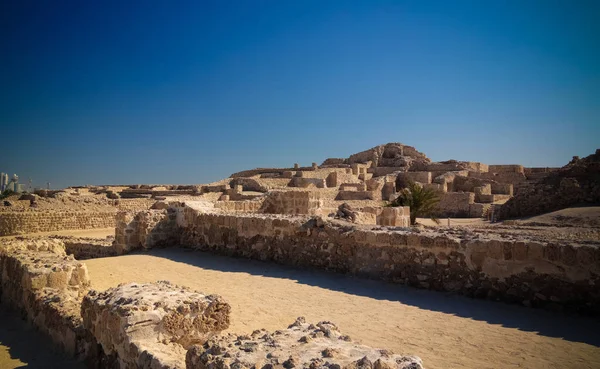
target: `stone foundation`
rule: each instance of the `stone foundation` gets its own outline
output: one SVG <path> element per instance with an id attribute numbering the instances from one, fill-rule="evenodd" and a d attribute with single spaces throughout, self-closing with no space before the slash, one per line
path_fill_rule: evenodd
<path id="1" fill-rule="evenodd" d="M 271 333 L 264 330 L 257 330 L 250 335 L 242 336 L 229 335 L 218 337 L 207 342 L 203 347 L 195 346 L 186 353 L 186 369 L 199 369 L 220 368 L 224 369 L 245 368 L 328 368 L 332 369 L 339 368 L 349 369 L 353 368 L 394 369 L 423 369 L 422 362 L 419 357 L 397 355 L 387 350 L 376 349 L 366 346 L 353 343 L 350 337 L 342 334 L 333 322 L 323 321 L 315 325 L 306 323 L 304 318 L 299 318 L 286 329 Z"/>
<path id="2" fill-rule="evenodd" d="M 85 297 L 81 306 L 84 327 L 91 332 L 108 356 L 114 356 L 121 368 L 183 368 L 186 351 L 192 345 L 205 342 L 209 335 L 220 332 L 229 326 L 230 306 L 218 296 L 206 296 L 183 287 L 172 285 L 168 282 L 160 282 L 152 284 L 124 284 L 103 292 L 90 291 Z"/>
<path id="3" fill-rule="evenodd" d="M 177 233 L 181 236 L 179 244 L 185 247 L 232 256 L 271 261 L 296 266 L 329 270 L 435 290 L 455 292 L 469 296 L 516 302 L 539 307 L 559 306 L 567 309 L 600 314 L 600 295 L 598 287 L 600 283 L 600 248 L 590 245 L 575 246 L 533 241 L 520 241 L 495 235 L 474 237 L 463 234 L 443 234 L 438 231 L 392 230 L 368 230 L 349 225 L 327 222 L 319 218 L 270 216 L 249 214 L 235 215 L 204 213 L 186 209 L 184 225 Z"/>
<path id="4" fill-rule="evenodd" d="M 25 211 L 23 212 L 6 212 L 0 213 L 0 236 L 27 234 L 41 232 L 102 228 L 109 228 L 115 226 L 115 217 L 116 211 L 98 212 L 56 211 Z"/>

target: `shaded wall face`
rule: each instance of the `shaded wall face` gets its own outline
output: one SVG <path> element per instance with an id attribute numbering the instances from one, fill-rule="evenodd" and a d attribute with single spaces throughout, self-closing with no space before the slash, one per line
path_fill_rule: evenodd
<path id="1" fill-rule="evenodd" d="M 277 216 L 208 214 L 189 213 L 186 227 L 180 231 L 182 246 L 234 256 L 273 261 L 296 266 L 324 269 L 395 282 L 422 288 L 456 292 L 470 296 L 505 300 L 535 306 L 548 306 L 555 303 L 574 310 L 600 313 L 600 297 L 595 286 L 600 282 L 600 265 L 592 260 L 600 260 L 600 248 L 587 246 L 575 247 L 544 243 L 480 238 L 471 240 L 453 238 L 436 233 L 380 230 L 362 230 L 325 223 L 317 218 L 281 218 Z"/>

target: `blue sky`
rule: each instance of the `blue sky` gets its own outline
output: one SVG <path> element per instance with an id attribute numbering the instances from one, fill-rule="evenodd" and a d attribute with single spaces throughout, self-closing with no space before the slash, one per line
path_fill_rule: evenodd
<path id="1" fill-rule="evenodd" d="M 414 146 L 434 160 L 472 160 L 490 164 L 519 163 L 529 166 L 562 166 L 574 155 L 588 156 L 600 145 L 600 1 L 224 1 L 23 1 L 4 1 L 0 6 L 0 87 L 0 170 L 32 179 L 36 187 L 51 181 L 52 186 L 117 183 L 207 183 L 244 169 L 319 162 L 328 157 L 344 157 L 382 143 L 399 142 Z"/>

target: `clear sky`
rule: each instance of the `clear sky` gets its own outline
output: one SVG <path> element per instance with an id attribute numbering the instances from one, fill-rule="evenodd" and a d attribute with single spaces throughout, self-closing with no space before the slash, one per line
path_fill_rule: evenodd
<path id="1" fill-rule="evenodd" d="M 600 1 L 565 0 L 467 1 L 308 1 L 92 1 L 23 0 L 0 2 L 0 171 L 20 174 L 22 183 L 30 176 L 37 187 L 51 181 L 53 188 L 71 185 L 121 183 L 207 183 L 244 169 L 320 162 L 328 157 L 343 157 L 389 141 L 414 146 L 434 160 L 468 160 L 494 164 L 520 163 L 529 166 L 563 166 L 575 155 L 588 156 L 600 145 Z"/>

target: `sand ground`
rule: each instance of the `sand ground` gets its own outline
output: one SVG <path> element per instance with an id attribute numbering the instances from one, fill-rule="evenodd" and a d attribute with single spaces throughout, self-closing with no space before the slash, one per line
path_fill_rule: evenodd
<path id="1" fill-rule="evenodd" d="M 61 353 L 54 350 L 48 338 L 41 333 L 28 326 L 25 321 L 19 319 L 14 311 L 8 311 L 0 307 L 0 369 L 22 368 L 31 369 L 85 369 L 84 365 L 66 357 Z"/>
<path id="2" fill-rule="evenodd" d="M 93 288 L 103 290 L 123 282 L 148 282 L 166 280 L 204 292 L 220 294 L 233 306 L 231 332 L 248 333 L 257 328 L 278 329 L 288 326 L 297 316 L 304 316 L 310 321 L 331 320 L 355 340 L 372 346 L 391 349 L 398 353 L 419 355 L 423 360 L 426 368 L 600 368 L 600 321 L 587 318 L 570 316 L 501 303 L 471 299 L 323 272 L 298 270 L 273 264 L 217 256 L 205 253 L 180 249 L 162 249 L 146 253 L 84 261 L 88 266 Z"/>

